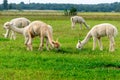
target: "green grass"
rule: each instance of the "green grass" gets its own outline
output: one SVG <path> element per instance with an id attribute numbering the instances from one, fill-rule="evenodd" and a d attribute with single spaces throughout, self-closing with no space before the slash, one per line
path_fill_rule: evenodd
<path id="1" fill-rule="evenodd" d="M 109 47 L 109 43 L 108 38 L 104 37 L 102 40 L 104 48 L 104 50 L 100 51 L 98 45 L 95 51 L 92 51 L 92 40 L 91 38 L 87 44 L 86 44 L 82 50 L 77 50 L 75 47 L 78 40 L 78 39 L 83 40 L 86 35 L 88 31 L 83 25 L 83 30 L 79 30 L 79 25 L 77 24 L 75 29 L 71 31 L 71 27 L 70 16 L 54 15 L 43 16 L 38 16 L 34 14 L 35 16 L 28 15 L 28 16 L 24 15 L 24 12 L 19 15 L 20 14 L 15 15 L 13 11 L 14 17 L 13 15 L 1 15 L 0 18 L 0 31 L 1 29 L 0 36 L 0 79 L 3 80 L 119 80 L 120 78 L 120 40 L 119 42 L 120 38 L 119 33 L 118 35 L 115 39 L 116 44 L 115 49 L 116 47 L 115 52 L 110 52 L 108 51 Z M 55 50 L 47 51 L 45 47 L 44 47 L 43 51 L 38 51 L 38 46 L 39 48 L 40 41 L 39 37 L 34 38 L 33 41 L 33 51 L 27 51 L 25 46 L 24 43 L 24 38 L 21 34 L 17 34 L 17 39 L 15 40 L 5 39 L 2 34 L 6 32 L 3 28 L 3 24 L 7 21 L 11 20 L 13 18 L 17 17 L 21 17 L 21 16 L 26 17 L 32 21 L 37 20 L 41 20 L 53 26 L 53 35 L 54 39 L 60 38 L 59 39 L 60 44 L 61 42 L 61 50 L 57 51 Z M 82 13 L 79 15 L 86 15 L 86 20 L 88 24 L 89 24 L 91 28 L 95 25 L 101 23 L 107 22 L 112 24 L 116 26 L 118 28 L 118 32 L 120 29 L 119 25 L 120 27 L 119 19 L 117 19 L 113 18 L 115 14 L 109 13 L 107 14 L 111 15 L 108 17 L 113 16 L 109 19 L 101 17 L 97 19 L 91 17 L 92 13 Z M 100 14 L 105 14 L 103 13 L 94 13 L 94 16 Z M 5 13 L 1 12 L 1 14 Z M 120 17 L 119 14 L 118 17 Z"/>

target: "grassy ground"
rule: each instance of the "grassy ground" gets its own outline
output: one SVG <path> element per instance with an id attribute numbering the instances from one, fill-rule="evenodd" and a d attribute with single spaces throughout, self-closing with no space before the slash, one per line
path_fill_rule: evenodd
<path id="1" fill-rule="evenodd" d="M 45 16 L 35 15 L 34 13 L 33 17 L 31 12 L 31 14 L 27 16 L 24 12 L 20 14 L 15 15 L 15 13 L 10 13 L 13 15 L 3 14 L 7 12 L 1 12 L 0 21 L 0 31 L 1 29 L 0 36 L 0 80 L 52 80 L 119 80 L 120 78 L 120 40 L 119 42 L 120 38 L 119 34 L 115 39 L 116 43 L 115 49 L 116 48 L 115 52 L 109 52 L 108 50 L 109 46 L 109 42 L 107 37 L 102 38 L 104 49 L 103 51 L 100 51 L 98 46 L 95 51 L 92 51 L 92 40 L 91 38 L 87 44 L 86 44 L 82 50 L 77 50 L 75 47 L 78 40 L 78 39 L 83 40 L 86 35 L 89 30 L 88 30 L 84 27 L 84 25 L 82 30 L 79 29 L 79 25 L 77 24 L 75 29 L 71 30 L 70 16 L 54 15 L 49 15 Z M 3 25 L 5 22 L 10 20 L 16 17 L 26 17 L 32 21 L 37 20 L 41 20 L 53 26 L 53 35 L 54 39 L 60 38 L 59 39 L 60 44 L 61 42 L 61 50 L 59 51 L 53 50 L 49 51 L 48 52 L 44 46 L 44 51 L 39 51 L 37 50 L 40 43 L 40 41 L 38 37 L 36 37 L 33 41 L 33 51 L 27 51 L 25 46 L 24 43 L 24 38 L 21 34 L 17 34 L 17 39 L 15 40 L 5 39 L 2 35 L 2 33 L 5 33 L 5 30 L 3 29 Z M 92 15 L 95 16 L 95 14 L 97 15 L 100 13 L 92 13 L 94 14 L 87 13 L 80 14 L 78 15 L 84 15 L 88 24 L 89 24 L 91 28 L 95 25 L 97 24 L 106 22 L 110 23 L 114 25 L 118 28 L 118 32 L 120 29 L 120 23 L 119 19 L 120 15 L 118 15 L 118 19 L 115 18 L 116 14 L 108 13 L 110 19 L 98 16 L 98 18 L 92 18 L 91 14 Z M 105 13 L 100 14 L 103 16 L 104 14 Z"/>

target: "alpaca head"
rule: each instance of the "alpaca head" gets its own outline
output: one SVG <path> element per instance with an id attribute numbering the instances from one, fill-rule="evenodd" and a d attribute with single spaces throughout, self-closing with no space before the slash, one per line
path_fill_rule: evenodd
<path id="1" fill-rule="evenodd" d="M 82 49 L 83 45 L 82 45 L 80 40 L 78 40 L 78 42 L 76 46 L 77 49 Z"/>
<path id="2" fill-rule="evenodd" d="M 57 41 L 52 41 L 52 42 L 54 46 L 54 48 L 59 49 L 60 49 L 60 43 Z"/>
<path id="3" fill-rule="evenodd" d="M 87 28 L 90 29 L 90 25 L 87 25 Z"/>
<path id="4" fill-rule="evenodd" d="M 6 22 L 3 27 L 5 29 L 10 29 L 10 25 L 11 26 L 10 22 Z"/>

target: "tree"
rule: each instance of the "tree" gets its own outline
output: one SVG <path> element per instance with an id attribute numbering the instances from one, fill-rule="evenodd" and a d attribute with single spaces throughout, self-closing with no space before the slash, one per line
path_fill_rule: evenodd
<path id="1" fill-rule="evenodd" d="M 1 4 L 0 6 L 0 10 L 3 10 L 3 6 Z"/>
<path id="2" fill-rule="evenodd" d="M 8 8 L 11 9 L 12 9 L 12 4 L 9 4 Z"/>
<path id="3" fill-rule="evenodd" d="M 3 9 L 7 10 L 8 8 L 8 1 L 7 0 L 3 0 Z"/>
<path id="4" fill-rule="evenodd" d="M 77 15 L 77 9 L 75 7 L 71 7 L 69 14 L 72 15 Z"/>

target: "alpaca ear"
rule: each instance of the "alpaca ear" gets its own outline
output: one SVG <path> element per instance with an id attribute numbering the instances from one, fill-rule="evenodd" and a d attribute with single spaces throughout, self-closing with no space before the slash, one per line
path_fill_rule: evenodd
<path id="1" fill-rule="evenodd" d="M 58 42 L 58 38 L 57 37 L 56 42 Z"/>
<path id="2" fill-rule="evenodd" d="M 55 44 L 55 41 L 52 41 L 53 44 Z"/>
<path id="3" fill-rule="evenodd" d="M 78 41 L 81 45 L 81 41 L 79 40 Z"/>

